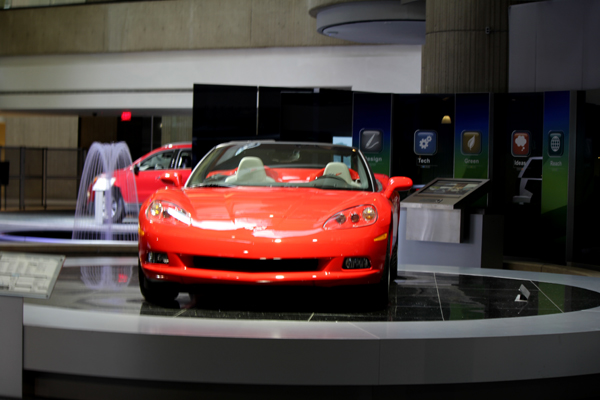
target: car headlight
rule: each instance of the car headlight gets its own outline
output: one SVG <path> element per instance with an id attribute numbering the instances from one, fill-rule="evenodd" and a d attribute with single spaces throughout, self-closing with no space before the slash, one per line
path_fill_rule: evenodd
<path id="1" fill-rule="evenodd" d="M 371 205 L 362 205 L 354 207 L 339 212 L 328 219 L 322 227 L 326 230 L 351 228 L 368 226 L 373 224 L 377 221 L 378 215 L 375 206 Z"/>
<path id="2" fill-rule="evenodd" d="M 175 223 L 178 221 L 187 225 L 191 225 L 192 217 L 191 219 L 191 214 L 184 209 L 173 203 L 166 201 L 158 200 L 154 200 L 148 207 L 146 210 L 146 215 L 149 220 L 160 222 L 170 222 Z"/>
<path id="3" fill-rule="evenodd" d="M 93 183 L 92 190 L 95 191 L 105 191 L 109 189 L 108 182 L 108 181 L 105 176 L 102 175 L 95 178 Z M 117 179 L 115 177 L 111 177 L 110 182 L 110 187 L 112 187 Z"/>

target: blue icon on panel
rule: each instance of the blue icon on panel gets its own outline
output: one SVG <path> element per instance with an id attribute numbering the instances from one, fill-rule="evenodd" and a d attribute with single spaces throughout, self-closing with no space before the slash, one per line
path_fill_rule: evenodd
<path id="1" fill-rule="evenodd" d="M 422 156 L 431 156 L 437 153 L 437 132 L 432 130 L 416 130 L 414 137 L 414 154 Z"/>
<path id="2" fill-rule="evenodd" d="M 549 131 L 549 138 L 548 155 L 551 157 L 561 157 L 564 152 L 564 137 L 562 131 Z"/>

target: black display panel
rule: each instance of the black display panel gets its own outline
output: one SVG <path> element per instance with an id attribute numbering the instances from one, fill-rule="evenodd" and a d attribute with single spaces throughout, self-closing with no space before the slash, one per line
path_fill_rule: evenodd
<path id="1" fill-rule="evenodd" d="M 257 130 L 259 135 L 271 136 L 277 139 L 279 138 L 281 129 L 281 92 L 285 90 L 285 88 L 275 87 L 258 87 L 258 126 Z"/>
<path id="2" fill-rule="evenodd" d="M 319 131 L 332 136 L 341 136 L 352 137 L 353 92 L 349 90 L 320 89 L 319 94 L 319 104 L 318 127 Z"/>
<path id="3" fill-rule="evenodd" d="M 416 185 L 425 184 L 438 177 L 453 177 L 454 159 L 454 116 L 455 98 L 453 94 L 417 94 L 413 95 L 395 94 L 392 98 L 392 154 L 391 175 L 410 176 Z"/>
<path id="4" fill-rule="evenodd" d="M 192 141 L 193 161 L 194 165 L 213 147 L 220 143 L 235 140 L 245 140 L 257 137 L 257 87 L 248 86 L 203 85 L 195 84 L 194 88 L 193 101 L 193 128 Z"/>
<path id="5" fill-rule="evenodd" d="M 194 85 L 193 138 L 193 146 L 194 164 L 198 162 L 211 148 L 220 143 L 235 140 L 269 139 L 291 141 L 331 142 L 334 136 L 352 136 L 352 91 L 285 88 L 281 87 L 259 87 L 208 85 Z"/>
<path id="6" fill-rule="evenodd" d="M 595 90 L 585 92 L 586 99 L 582 98 L 583 91 L 578 93 L 577 120 L 576 124 L 577 128 L 576 146 L 575 185 L 572 214 L 573 248 L 572 261 L 590 265 L 600 265 L 600 230 L 588 228 L 600 226 L 600 209 L 597 202 L 600 197 L 600 138 L 598 134 L 597 116 L 600 115 L 600 105 L 588 103 L 587 95 L 593 98 L 588 100 L 592 102 L 599 92 Z"/>
<path id="7" fill-rule="evenodd" d="M 277 140 L 281 138 L 282 124 L 282 94 L 288 93 L 312 94 L 314 89 L 299 89 L 280 87 L 258 87 L 258 135 L 268 137 Z"/>
<path id="8" fill-rule="evenodd" d="M 334 136 L 352 136 L 352 91 L 322 89 L 309 92 L 303 91 L 285 91 L 281 93 L 281 140 L 286 141 L 324 142 L 331 143 Z"/>
<path id="9" fill-rule="evenodd" d="M 544 253 L 545 235 L 541 219 L 541 200 L 543 133 L 543 93 L 510 93 L 508 94 L 494 94 L 493 107 L 493 134 L 490 152 L 490 177 L 492 185 L 490 191 L 490 203 L 492 211 L 504 214 L 504 251 L 506 255 L 515 257 L 538 258 Z"/>

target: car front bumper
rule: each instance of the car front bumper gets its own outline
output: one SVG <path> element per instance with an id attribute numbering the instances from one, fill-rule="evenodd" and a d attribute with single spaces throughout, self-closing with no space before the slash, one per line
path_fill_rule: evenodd
<path id="1" fill-rule="evenodd" d="M 298 233 L 284 232 L 274 235 L 253 232 L 245 229 L 225 232 L 195 232 L 191 229 L 146 223 L 140 224 L 139 255 L 142 269 L 147 279 L 190 285 L 197 284 L 250 284 L 335 286 L 346 285 L 374 284 L 380 282 L 389 249 L 389 224 L 376 224 L 372 226 L 344 230 L 304 232 Z M 360 269 L 344 269 L 344 263 L 347 258 L 365 258 L 369 260 L 369 267 Z M 149 252 L 164 254 L 168 257 L 168 264 L 147 262 Z"/>

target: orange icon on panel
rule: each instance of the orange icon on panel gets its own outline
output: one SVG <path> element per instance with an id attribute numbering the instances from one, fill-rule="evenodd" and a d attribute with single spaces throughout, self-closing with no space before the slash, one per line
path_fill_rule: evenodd
<path id="1" fill-rule="evenodd" d="M 512 143 L 511 152 L 514 157 L 525 157 L 529 156 L 530 152 L 530 140 L 531 136 L 529 131 L 514 131 L 512 134 Z"/>

